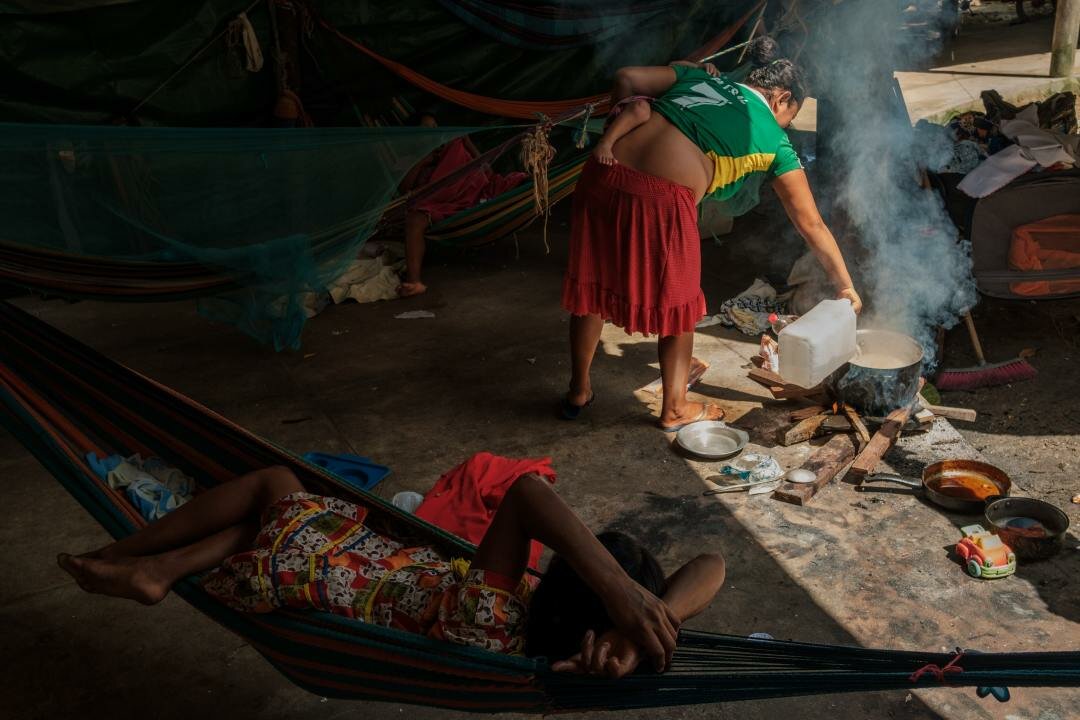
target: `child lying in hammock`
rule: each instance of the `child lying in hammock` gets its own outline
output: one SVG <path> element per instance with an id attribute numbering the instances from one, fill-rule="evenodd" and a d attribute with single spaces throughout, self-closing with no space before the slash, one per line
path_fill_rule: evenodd
<path id="1" fill-rule="evenodd" d="M 324 610 L 371 623 L 494 651 L 565 659 L 552 665 L 555 670 L 606 674 L 617 678 L 635 669 L 644 654 L 659 672 L 669 664 L 681 623 L 706 607 L 723 584 L 724 564 L 719 555 L 700 555 L 666 579 L 652 554 L 620 532 L 594 536 L 541 475 L 520 476 L 507 492 L 469 567 L 429 546 L 408 547 L 365 526 L 368 509 L 345 500 L 308 494 L 291 470 L 273 466 L 218 485 L 131 536 L 79 557 L 60 553 L 58 563 L 84 590 L 154 604 L 163 599 L 178 580 L 210 569 L 202 583 L 207 592 L 238 611 L 269 612 L 279 608 Z M 558 553 L 536 588 L 525 571 L 533 538 Z"/>

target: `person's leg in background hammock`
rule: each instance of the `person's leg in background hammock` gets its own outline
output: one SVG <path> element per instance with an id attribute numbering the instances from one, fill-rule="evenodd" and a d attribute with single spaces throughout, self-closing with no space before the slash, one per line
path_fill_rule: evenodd
<path id="1" fill-rule="evenodd" d="M 406 265 L 405 278 L 398 290 L 400 297 L 408 297 L 424 293 L 428 287 L 421 281 L 421 275 L 423 260 L 426 248 L 426 240 L 425 235 L 432 222 L 429 217 L 424 211 L 412 210 L 407 213 L 405 224 L 405 259 Z"/>
<path id="2" fill-rule="evenodd" d="M 227 557 L 250 548 L 259 530 L 263 511 L 282 497 L 305 489 L 293 473 L 285 468 L 276 467 L 259 470 L 211 488 L 157 521 L 129 536 L 94 552 L 78 557 L 63 553 L 58 556 L 58 563 L 85 591 L 133 599 L 148 604 L 159 602 L 177 581 L 191 574 L 217 566 Z"/>

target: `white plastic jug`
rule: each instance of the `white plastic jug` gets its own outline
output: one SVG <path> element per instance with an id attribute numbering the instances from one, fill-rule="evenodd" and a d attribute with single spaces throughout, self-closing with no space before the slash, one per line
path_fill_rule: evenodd
<path id="1" fill-rule="evenodd" d="M 823 301 L 797 320 L 784 328 L 778 335 L 781 375 L 785 381 L 804 388 L 811 388 L 819 384 L 830 374 L 849 361 L 857 353 L 856 330 L 856 316 L 850 301 L 845 299 Z"/>

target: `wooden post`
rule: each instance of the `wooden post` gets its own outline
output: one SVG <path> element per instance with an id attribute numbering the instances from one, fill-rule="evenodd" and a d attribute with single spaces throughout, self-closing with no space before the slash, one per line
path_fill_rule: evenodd
<path id="1" fill-rule="evenodd" d="M 1080 32 L 1080 0 L 1057 0 L 1056 16 L 1052 43 L 1050 77 L 1067 77 L 1071 76 L 1076 57 L 1077 39 Z"/>

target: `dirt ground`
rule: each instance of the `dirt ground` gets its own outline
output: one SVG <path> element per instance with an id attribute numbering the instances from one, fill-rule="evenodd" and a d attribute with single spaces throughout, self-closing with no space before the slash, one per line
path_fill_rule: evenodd
<path id="1" fill-rule="evenodd" d="M 727 554 L 730 574 L 721 599 L 691 626 L 721 632 L 768 631 L 778 638 L 944 649 L 974 632 L 954 616 L 948 597 L 985 598 L 1014 623 L 1038 617 L 1068 630 L 1024 638 L 1022 646 L 1074 647 L 1080 642 L 1072 583 L 1060 565 L 1016 581 L 1031 591 L 987 595 L 988 588 L 932 580 L 919 565 L 930 562 L 947 579 L 963 574 L 945 560 L 939 547 L 954 540 L 955 527 L 899 495 L 861 501 L 834 487 L 811 510 L 701 498 L 702 472 L 672 452 L 632 390 L 656 377 L 654 347 L 608 329 L 597 365 L 598 403 L 579 424 L 555 421 L 552 406 L 566 384 L 565 317 L 557 306 L 566 242 L 565 205 L 552 222 L 552 255 L 544 255 L 535 231 L 522 235 L 520 258 L 511 242 L 476 251 L 435 254 L 429 265 L 430 294 L 406 301 L 333 307 L 309 324 L 302 352 L 274 354 L 231 330 L 197 317 L 190 304 L 136 305 L 22 299 L 19 304 L 106 354 L 183 392 L 292 450 L 354 451 L 392 466 L 393 474 L 377 491 L 425 490 L 439 474 L 478 449 L 519 456 L 551 455 L 560 473 L 559 490 L 593 527 L 613 526 L 640 534 L 669 566 L 708 546 Z M 0 695 L 18 718 L 97 716 L 107 708 L 111 717 L 346 717 L 361 711 L 372 717 L 450 717 L 450 713 L 378 703 L 328 702 L 287 685 L 250 647 L 174 598 L 151 610 L 81 593 L 52 563 L 55 552 L 100 546 L 105 534 L 13 439 L 0 434 L 0 501 L 13 510 L 0 529 L 0 538 L 15 560 L 0 591 L 0 618 L 20 655 L 5 654 L 0 671 Z M 946 397 L 983 413 L 978 423 L 962 432 L 993 461 L 1010 470 L 1031 494 L 1064 504 L 1076 489 L 1077 379 L 1072 369 L 1078 302 L 984 304 L 975 315 L 989 353 L 996 359 L 1039 344 L 1038 379 L 1014 386 Z M 1043 690 L 1018 694 L 1012 706 L 1044 710 L 1030 714 L 976 700 L 970 691 L 933 690 L 799 698 L 635 713 L 648 718 L 991 718 L 1004 716 L 1065 720 L 1069 694 Z M 736 233 L 704 245 L 704 286 L 712 308 L 782 262 L 747 250 L 763 242 L 752 218 Z M 734 380 L 746 358 L 747 339 L 711 328 L 698 345 L 715 366 L 701 392 L 738 411 L 761 401 Z M 902 551 L 915 574 L 882 581 L 858 550 L 859 534 L 874 517 L 908 535 Z M 964 364 L 969 353 L 963 332 L 950 332 L 946 365 Z M 989 651 L 1022 645 L 986 627 L 977 641 Z M 855 605 L 828 589 L 834 571 L 856 594 Z M 928 597 L 941 598 L 941 608 L 916 620 L 908 614 Z M 396 320 L 394 314 L 413 309 L 432 310 L 433 320 Z M 769 247 L 788 247 L 778 237 Z"/>
<path id="2" fill-rule="evenodd" d="M 1021 350 L 1034 347 L 1039 353 L 1029 361 L 1040 373 L 1034 380 L 976 391 L 943 393 L 944 403 L 975 408 L 980 413 L 976 424 L 954 423 L 971 444 L 1031 490 L 1032 494 L 1066 509 L 1074 524 L 1080 522 L 1080 505 L 1071 503 L 1071 498 L 1080 494 L 1080 374 L 1076 369 L 1080 354 L 1080 299 L 1049 301 L 1007 301 L 985 298 L 972 314 L 989 362 L 1015 359 Z M 948 333 L 944 367 L 961 368 L 977 364 L 966 330 L 961 324 Z"/>

